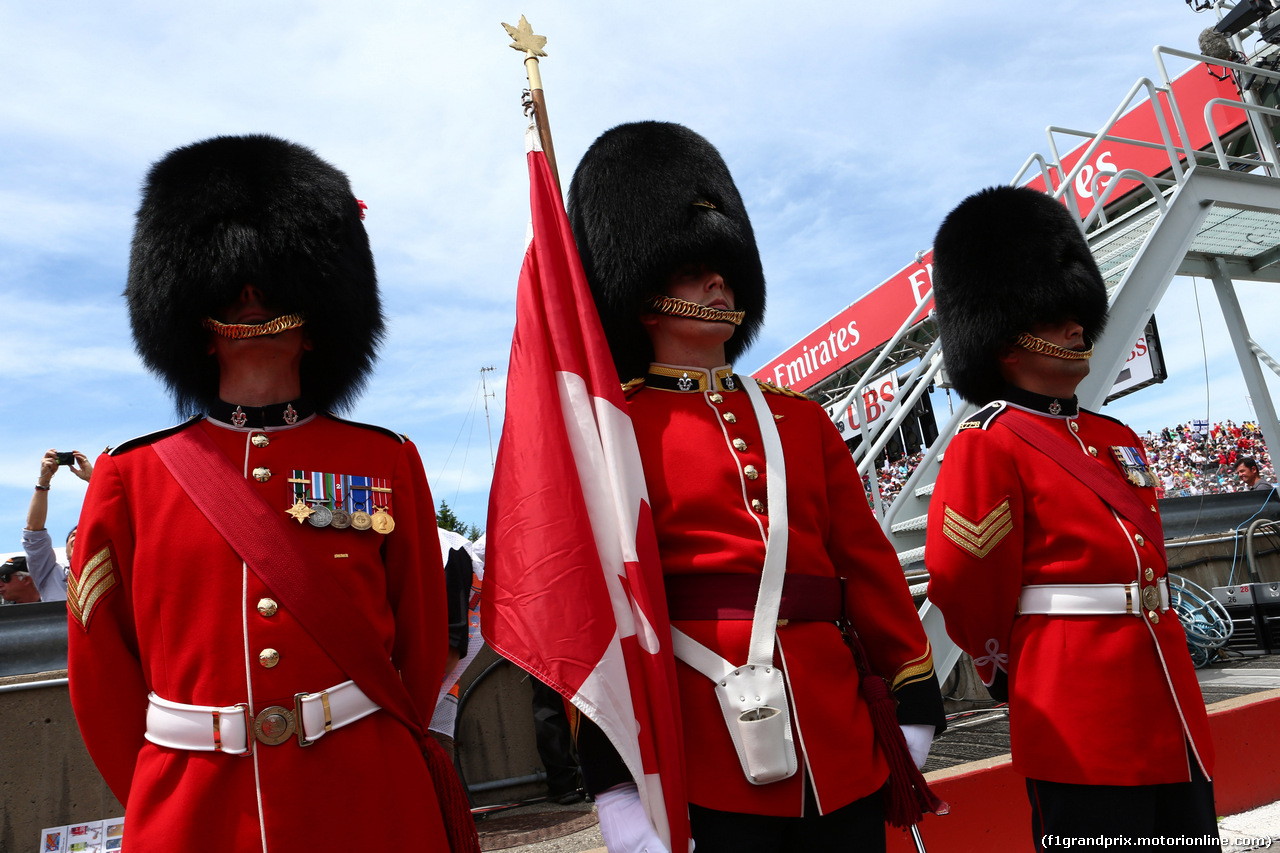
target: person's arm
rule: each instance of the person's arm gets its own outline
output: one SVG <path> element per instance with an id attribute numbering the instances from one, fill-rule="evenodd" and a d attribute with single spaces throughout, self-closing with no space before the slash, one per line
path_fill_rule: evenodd
<path id="1" fill-rule="evenodd" d="M 400 448 L 392 482 L 397 526 L 385 539 L 384 560 L 387 576 L 387 596 L 395 615 L 396 630 L 392 658 L 424 724 L 430 721 L 446 670 L 447 638 L 447 611 L 443 562 L 436 532 L 437 528 L 433 501 L 418 452 L 412 442 L 406 441 Z"/>
<path id="2" fill-rule="evenodd" d="M 839 433 L 817 405 L 813 414 L 823 450 L 830 523 L 827 548 L 837 573 L 844 581 L 844 611 L 865 650 L 872 670 L 888 681 L 897 702 L 897 718 L 900 726 L 919 726 L 920 738 L 913 742 L 919 751 L 918 763 L 922 763 L 932 735 L 946 730 L 946 723 L 940 688 L 933 667 L 932 650 L 922 627 L 896 553 L 881 530 L 864 497 L 857 468 Z"/>
<path id="3" fill-rule="evenodd" d="M 68 593 L 68 665 L 70 697 L 86 747 L 108 785 L 121 803 L 127 803 L 138 754 L 144 743 L 148 688 L 140 660 L 132 601 L 131 585 L 134 544 L 128 496 L 114 459 L 99 459 L 104 471 L 89 487 L 82 512 Z"/>
<path id="4" fill-rule="evenodd" d="M 41 459 L 39 472 L 27 516 L 25 530 L 32 531 L 44 530 L 47 518 L 48 506 L 48 491 L 50 487 L 52 478 L 58 468 L 55 449 L 48 449 Z"/>
<path id="5" fill-rule="evenodd" d="M 940 472 L 930 504 L 925 561 L 930 574 L 929 598 L 943 613 L 948 634 L 965 651 L 972 655 L 977 672 L 994 697 L 1000 701 L 1007 680 L 1011 633 L 1022 585 L 1023 523 L 1023 490 L 1011 453 L 992 432 L 976 428 L 961 431 L 947 447 L 946 460 Z"/>

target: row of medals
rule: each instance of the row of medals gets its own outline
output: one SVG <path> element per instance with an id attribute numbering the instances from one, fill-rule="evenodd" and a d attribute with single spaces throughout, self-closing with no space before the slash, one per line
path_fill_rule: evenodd
<path id="1" fill-rule="evenodd" d="M 350 513 L 340 507 L 332 509 L 322 504 L 309 505 L 299 498 L 287 513 L 300 521 L 305 519 L 307 523 L 317 528 L 331 527 L 338 529 L 372 530 L 381 534 L 389 534 L 394 529 L 395 521 L 385 507 L 376 507 L 372 514 L 360 509 Z"/>

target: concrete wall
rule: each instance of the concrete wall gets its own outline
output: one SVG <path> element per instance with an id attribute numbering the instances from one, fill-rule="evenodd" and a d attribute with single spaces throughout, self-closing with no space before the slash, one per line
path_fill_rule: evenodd
<path id="1" fill-rule="evenodd" d="M 460 681 L 462 698 L 455 736 L 458 764 L 465 783 L 471 785 L 541 775 L 542 779 L 515 784 L 505 784 L 497 789 L 471 793 L 473 803 L 477 806 L 508 802 L 546 795 L 545 770 L 537 752 L 534 730 L 530 676 L 485 646 Z"/>
<path id="2" fill-rule="evenodd" d="M 105 784 L 88 755 L 75 722 L 65 681 L 65 669 L 28 675 L 0 678 L 0 801 L 4 805 L 0 820 L 0 853 L 29 853 L 38 849 L 41 828 L 122 816 L 124 809 Z"/>

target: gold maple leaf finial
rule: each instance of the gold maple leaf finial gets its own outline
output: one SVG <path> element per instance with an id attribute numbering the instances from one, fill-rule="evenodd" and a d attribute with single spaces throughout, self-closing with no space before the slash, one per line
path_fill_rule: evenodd
<path id="1" fill-rule="evenodd" d="M 522 14 L 518 25 L 514 27 L 505 23 L 501 24 L 513 41 L 509 46 L 513 49 L 538 57 L 543 57 L 547 55 L 542 49 L 546 42 L 546 37 L 534 34 L 531 26 Z"/>

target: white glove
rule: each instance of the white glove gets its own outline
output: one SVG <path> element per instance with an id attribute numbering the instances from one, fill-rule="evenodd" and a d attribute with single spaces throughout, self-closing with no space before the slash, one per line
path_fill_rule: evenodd
<path id="1" fill-rule="evenodd" d="M 594 797 L 602 836 L 609 853 L 669 853 L 668 849 L 654 831 L 646 815 L 637 787 L 634 783 L 623 783 L 615 786 Z"/>
<path id="2" fill-rule="evenodd" d="M 931 725 L 914 724 L 900 725 L 900 727 L 912 758 L 918 769 L 922 769 L 926 763 L 935 731 L 935 727 Z"/>

